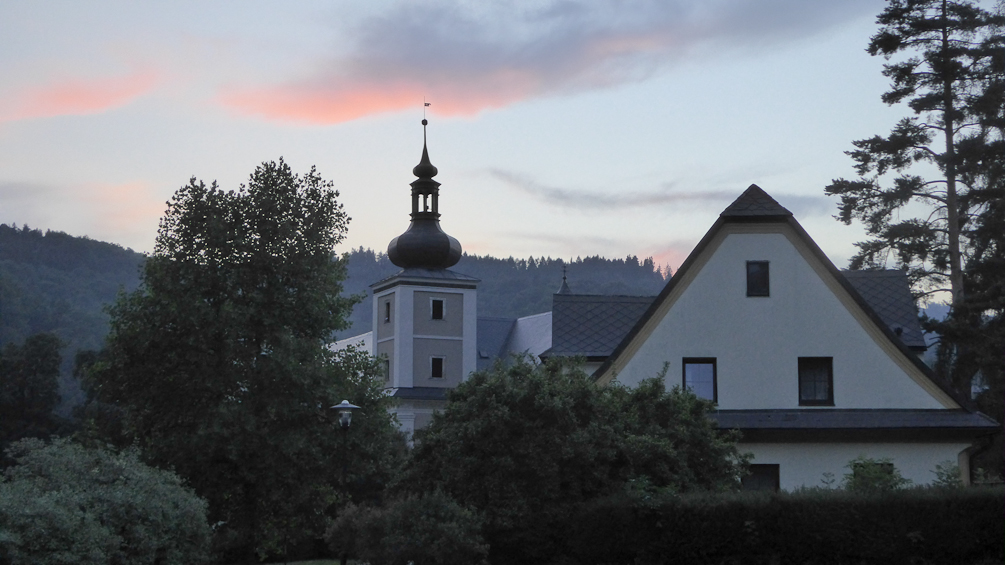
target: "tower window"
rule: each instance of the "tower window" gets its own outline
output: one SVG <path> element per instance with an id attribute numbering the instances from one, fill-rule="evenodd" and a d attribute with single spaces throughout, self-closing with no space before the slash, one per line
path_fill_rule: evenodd
<path id="1" fill-rule="evenodd" d="M 765 297 L 770 296 L 769 289 L 769 261 L 747 261 L 746 265 L 747 273 L 747 297 Z"/>
<path id="2" fill-rule="evenodd" d="M 383 375 L 385 381 L 390 380 L 390 360 L 385 357 L 382 361 L 381 368 Z"/>
<path id="3" fill-rule="evenodd" d="M 441 299 L 431 299 L 431 319 L 436 320 L 444 320 L 444 301 Z"/>
<path id="4" fill-rule="evenodd" d="M 431 357 L 431 378 L 438 379 L 442 379 L 444 376 L 443 368 L 444 368 L 444 357 L 437 357 L 433 356 L 435 357 Z"/>
<path id="5" fill-rule="evenodd" d="M 384 323 L 390 323 L 391 317 L 391 306 L 390 301 L 386 301 L 388 302 L 384 302 Z"/>

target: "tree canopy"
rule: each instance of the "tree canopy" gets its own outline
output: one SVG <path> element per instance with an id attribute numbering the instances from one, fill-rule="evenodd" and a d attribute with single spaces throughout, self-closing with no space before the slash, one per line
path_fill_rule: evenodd
<path id="1" fill-rule="evenodd" d="M 5 449 L 10 442 L 26 437 L 46 437 L 55 431 L 56 423 L 53 411 L 59 400 L 58 381 L 61 358 L 60 353 L 61 341 L 53 334 L 38 334 L 28 337 L 22 345 L 7 343 L 0 351 L 0 449 Z"/>
<path id="2" fill-rule="evenodd" d="M 106 347 L 88 373 L 87 384 L 93 399 L 121 407 L 125 440 L 136 442 L 155 465 L 177 469 L 209 503 L 219 548 L 257 551 L 260 556 L 277 553 L 304 539 L 320 538 L 333 506 L 345 491 L 362 496 L 387 475 L 397 434 L 376 378 L 379 369 L 370 357 L 354 350 L 333 353 L 326 348 L 332 333 L 346 326 L 345 318 L 355 299 L 341 295 L 346 263 L 334 251 L 346 234 L 348 217 L 337 199 L 338 193 L 313 170 L 301 177 L 282 161 L 261 164 L 240 190 L 227 192 L 194 179 L 175 194 L 160 225 L 154 253 L 146 260 L 139 290 L 121 297 L 111 309 L 111 326 Z M 352 434 L 338 434 L 329 407 L 345 398 L 364 409 L 354 420 Z"/>
<path id="3" fill-rule="evenodd" d="M 851 260 L 851 269 L 885 267 L 892 252 L 897 266 L 906 269 L 918 296 L 949 290 L 951 310 L 946 320 L 925 319 L 926 329 L 940 335 L 936 370 L 963 394 L 969 394 L 974 383 L 986 388 L 977 399 L 981 409 L 1000 421 L 1004 420 L 1005 350 L 1005 66 L 1005 4 L 999 1 L 990 11 L 969 0 L 891 0 L 876 21 L 881 26 L 868 45 L 869 54 L 885 56 L 884 75 L 891 79 L 891 89 L 881 97 L 886 104 L 906 103 L 915 116 L 902 119 L 889 135 L 854 141 L 855 150 L 848 152 L 860 177 L 856 180 L 836 179 L 824 190 L 841 198 L 839 219 L 846 223 L 861 219 L 871 239 L 857 244 L 861 251 Z M 986 462 L 995 473 L 1002 473 L 1002 434 Z"/>
<path id="4" fill-rule="evenodd" d="M 439 489 L 464 506 L 474 509 L 485 517 L 485 534 L 493 555 L 505 555 L 517 562 L 544 562 L 557 540 L 539 539 L 540 534 L 572 512 L 577 504 L 615 493 L 628 491 L 637 493 L 715 491 L 737 488 L 744 460 L 737 454 L 734 435 L 717 430 L 707 414 L 712 404 L 678 388 L 667 391 L 661 378 L 651 379 L 632 389 L 614 385 L 599 389 L 581 367 L 567 360 L 551 360 L 541 365 L 522 359 L 507 367 L 500 364 L 490 371 L 475 373 L 450 393 L 446 409 L 434 415 L 430 426 L 416 433 L 415 445 L 398 486 L 410 492 L 432 492 Z"/>
<path id="5" fill-rule="evenodd" d="M 149 467 L 141 462 L 135 448 L 116 453 L 100 448 L 89 448 L 60 439 L 47 446 L 39 439 L 25 439 L 10 447 L 10 455 L 18 462 L 0 477 L 0 562 L 15 565 L 115 564 L 184 565 L 202 563 L 208 558 L 210 529 L 206 519 L 206 503 L 195 495 L 175 473 Z"/>
<path id="6" fill-rule="evenodd" d="M 892 87 L 881 97 L 888 105 L 905 102 L 916 116 L 902 119 L 888 136 L 877 136 L 852 142 L 856 149 L 848 152 L 860 177 L 854 180 L 836 179 L 824 190 L 841 198 L 839 219 L 846 223 L 861 219 L 871 239 L 858 244 L 860 251 L 851 261 L 851 268 L 885 265 L 889 253 L 894 252 L 897 264 L 907 269 L 919 292 L 950 290 L 954 306 L 964 299 L 964 271 L 969 263 L 981 260 L 985 250 L 974 237 L 980 215 L 999 204 L 993 194 L 1000 189 L 1005 121 L 1003 86 L 1005 67 L 1005 37 L 1002 32 L 1005 19 L 1000 6 L 990 13 L 968 0 L 891 0 L 876 20 L 881 26 L 868 45 L 868 53 L 892 60 L 883 67 Z"/>

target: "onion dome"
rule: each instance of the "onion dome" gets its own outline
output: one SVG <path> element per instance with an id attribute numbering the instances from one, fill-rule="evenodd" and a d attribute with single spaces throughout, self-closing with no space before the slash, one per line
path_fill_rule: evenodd
<path id="1" fill-rule="evenodd" d="M 403 268 L 446 269 L 456 264 L 461 256 L 461 245 L 457 240 L 444 232 L 439 226 L 438 199 L 438 188 L 440 184 L 432 179 L 438 172 L 429 160 L 425 137 L 425 127 L 428 121 L 423 118 L 424 134 L 424 145 L 420 162 L 413 170 L 413 174 L 419 178 L 411 183 L 412 208 L 410 225 L 405 232 L 392 240 L 389 244 L 387 252 L 391 263 Z"/>

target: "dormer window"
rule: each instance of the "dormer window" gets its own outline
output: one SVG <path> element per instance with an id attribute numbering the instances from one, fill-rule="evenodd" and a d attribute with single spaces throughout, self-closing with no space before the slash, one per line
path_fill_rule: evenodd
<path id="1" fill-rule="evenodd" d="M 747 273 L 747 297 L 766 297 L 770 296 L 769 289 L 769 261 L 747 261 L 746 265 Z"/>
<path id="2" fill-rule="evenodd" d="M 444 320 L 444 300 L 440 299 L 431 299 L 431 319 L 436 320 Z"/>

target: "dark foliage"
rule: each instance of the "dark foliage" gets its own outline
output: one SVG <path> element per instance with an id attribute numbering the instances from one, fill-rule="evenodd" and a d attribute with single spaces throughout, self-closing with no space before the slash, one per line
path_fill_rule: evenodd
<path id="1" fill-rule="evenodd" d="M 133 291 L 139 283 L 139 268 L 143 261 L 143 255 L 115 245 L 54 231 L 41 232 L 24 226 L 19 228 L 0 223 L 0 344 L 19 343 L 33 335 L 41 333 L 53 333 L 64 343 L 61 352 L 64 361 L 60 367 L 60 391 L 63 401 L 58 410 L 63 417 L 69 416 L 73 406 L 83 401 L 83 395 L 72 376 L 75 351 L 99 349 L 108 330 L 108 317 L 102 308 L 114 301 L 120 290 Z"/>
<path id="2" fill-rule="evenodd" d="M 741 463 L 731 434 L 718 432 L 707 415 L 711 404 L 677 388 L 666 392 L 662 379 L 652 379 L 633 389 L 616 386 L 598 388 L 580 368 L 566 360 L 553 360 L 542 366 L 518 359 L 512 365 L 474 374 L 451 393 L 445 410 L 435 415 L 429 427 L 416 433 L 416 443 L 398 488 L 415 493 L 440 490 L 485 517 L 485 536 L 490 545 L 490 560 L 495 563 L 545 562 L 561 550 L 561 538 L 554 529 L 573 513 L 577 504 L 626 490 L 646 496 L 662 492 L 719 491 L 737 487 Z"/>
<path id="3" fill-rule="evenodd" d="M 854 159 L 858 180 L 836 179 L 824 190 L 841 198 L 839 219 L 846 223 L 862 221 L 871 239 L 857 244 L 861 251 L 852 259 L 851 268 L 885 267 L 892 252 L 896 265 L 907 270 L 917 295 L 949 290 L 953 307 L 945 321 L 926 320 L 926 330 L 939 334 L 937 372 L 965 395 L 976 377 L 989 388 L 977 399 L 981 409 L 1002 423 L 1005 418 L 1005 254 L 1005 41 L 1005 4 L 998 2 L 989 10 L 970 0 L 891 0 L 876 21 L 881 27 L 871 40 L 867 52 L 887 58 L 883 74 L 892 80 L 890 90 L 881 97 L 888 104 L 905 102 L 917 116 L 903 119 L 887 137 L 878 136 L 853 142 L 856 149 L 847 153 Z M 998 475 L 1004 471 L 1000 435 L 993 456 L 982 458 L 978 464 Z"/>
<path id="4" fill-rule="evenodd" d="M 206 502 L 200 499 L 173 473 L 149 467 L 141 462 L 135 449 L 117 453 L 100 448 L 87 448 L 60 439 L 47 446 L 38 439 L 16 442 L 9 451 L 17 463 L 0 478 L 0 563 L 15 565 L 62 565 L 67 564 L 110 565 L 124 564 L 183 565 L 203 563 L 208 556 L 210 529 L 206 519 Z"/>
<path id="5" fill-rule="evenodd" d="M 730 563 L 794 565 L 813 564 L 912 565 L 918 563 L 1000 563 L 1005 557 L 1005 518 L 1000 510 L 1005 504 L 1005 490 L 978 488 L 970 489 L 911 489 L 887 492 L 880 495 L 864 495 L 839 491 L 815 490 L 786 494 L 746 493 L 665 497 L 658 501 L 643 501 L 631 496 L 616 496 L 587 503 L 551 532 L 565 541 L 564 557 L 569 563 L 594 564 L 640 564 L 685 563 L 697 565 Z"/>
<path id="6" fill-rule="evenodd" d="M 0 449 L 5 449 L 12 442 L 26 437 L 45 438 L 56 431 L 59 423 L 53 411 L 59 399 L 58 386 L 61 341 L 53 334 L 39 334 L 30 337 L 20 346 L 10 342 L 0 349 Z"/>
<path id="7" fill-rule="evenodd" d="M 325 347 L 332 333 L 343 328 L 352 300 L 341 295 L 346 263 L 333 251 L 346 233 L 348 219 L 331 185 L 314 172 L 296 176 L 283 161 L 262 164 L 239 191 L 229 193 L 193 180 L 174 195 L 159 230 L 154 253 L 145 261 L 142 287 L 132 294 L 122 295 L 111 309 L 111 326 L 106 349 L 92 359 L 85 381 L 97 404 L 119 410 L 103 421 L 117 427 L 106 436 L 136 443 L 156 466 L 176 469 L 209 503 L 219 551 L 244 559 L 279 554 L 302 541 L 321 538 L 327 518 L 346 493 L 364 498 L 379 490 L 393 468 L 398 435 L 387 412 L 389 400 L 381 393 L 376 362 L 364 353 L 351 350 L 333 353 Z M 346 398 L 364 409 L 353 421 L 352 433 L 338 433 L 328 408 Z"/>
<path id="8" fill-rule="evenodd" d="M 352 505 L 343 511 L 325 535 L 333 552 L 339 555 L 345 554 L 362 560 L 371 565 L 407 565 L 412 562 L 427 565 L 476 565 L 484 562 L 489 550 L 481 535 L 481 520 L 474 512 L 461 506 L 440 491 L 419 495 L 408 495 L 390 500 L 380 507 Z"/>

